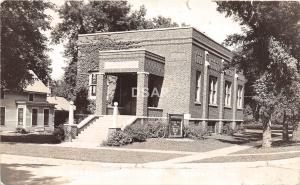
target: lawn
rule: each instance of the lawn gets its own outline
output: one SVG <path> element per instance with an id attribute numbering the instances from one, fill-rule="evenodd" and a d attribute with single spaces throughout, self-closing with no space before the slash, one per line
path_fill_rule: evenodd
<path id="1" fill-rule="evenodd" d="M 55 146 L 44 146 L 40 144 L 11 143 L 0 143 L 0 153 L 5 154 L 20 155 L 38 157 L 54 158 L 63 159 L 78 160 L 87 161 L 102 162 L 115 163 L 143 163 L 159 161 L 167 160 L 178 157 L 182 157 L 186 155 L 159 153 L 140 152 L 128 151 L 120 151 L 105 149 L 97 149 L 75 148 Z"/>
<path id="2" fill-rule="evenodd" d="M 236 162 L 247 162 L 262 161 L 266 161 L 275 160 L 292 158 L 296 157 L 300 157 L 300 151 L 296 153 L 274 154 L 272 154 L 266 155 L 267 154 L 257 155 L 250 155 L 232 156 L 225 156 L 209 158 L 196 161 L 192 161 L 191 163 L 217 163 Z"/>
<path id="3" fill-rule="evenodd" d="M 293 142 L 285 143 L 280 140 L 281 141 L 276 141 L 271 144 L 274 145 L 270 148 L 265 148 L 257 147 L 251 148 L 234 153 L 232 154 L 248 154 L 265 153 L 273 153 L 280 152 L 295 151 L 299 151 L 300 153 L 300 142 Z"/>
<path id="4" fill-rule="evenodd" d="M 140 149 L 164 150 L 167 151 L 175 151 L 196 152 L 204 152 L 222 148 L 232 146 L 232 144 L 227 142 L 220 141 L 215 139 L 195 140 L 188 140 L 182 139 L 182 142 L 177 139 L 163 139 L 153 138 L 151 139 L 147 139 L 147 141 L 145 142 L 138 142 L 123 146 L 121 146 L 121 148 Z"/>

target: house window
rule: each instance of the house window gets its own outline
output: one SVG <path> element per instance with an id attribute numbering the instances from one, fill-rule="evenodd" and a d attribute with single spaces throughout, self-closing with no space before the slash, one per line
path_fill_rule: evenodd
<path id="1" fill-rule="evenodd" d="M 29 94 L 29 101 L 33 101 L 34 99 L 34 94 Z"/>
<path id="2" fill-rule="evenodd" d="M 243 98 L 242 100 L 243 87 L 240 85 L 238 86 L 237 99 L 237 108 L 242 109 L 243 107 L 242 102 Z"/>
<path id="3" fill-rule="evenodd" d="M 209 104 L 212 105 L 217 105 L 217 79 L 216 77 L 210 76 L 209 83 Z"/>
<path id="4" fill-rule="evenodd" d="M 18 108 L 18 125 L 23 125 L 23 120 L 24 112 L 24 108 Z"/>
<path id="5" fill-rule="evenodd" d="M 196 93 L 195 97 L 195 101 L 197 102 L 200 102 L 200 98 L 201 86 L 201 74 L 198 70 L 196 73 L 196 84 L 195 95 Z"/>
<path id="6" fill-rule="evenodd" d="M 36 126 L 37 125 L 37 121 L 38 111 L 37 109 L 32 109 L 32 126 Z"/>
<path id="7" fill-rule="evenodd" d="M 0 107 L 0 119 L 1 125 L 5 125 L 5 107 Z"/>
<path id="8" fill-rule="evenodd" d="M 96 92 L 97 78 L 97 73 L 91 73 L 89 79 L 89 95 L 90 97 L 94 97 L 96 96 Z"/>
<path id="9" fill-rule="evenodd" d="M 231 107 L 231 82 L 227 81 L 225 83 L 225 107 Z"/>
<path id="10" fill-rule="evenodd" d="M 2 87 L 0 90 L 0 98 L 3 99 L 4 99 L 4 91 Z"/>
<path id="11" fill-rule="evenodd" d="M 44 125 L 47 126 L 49 125 L 49 109 L 44 109 Z"/>

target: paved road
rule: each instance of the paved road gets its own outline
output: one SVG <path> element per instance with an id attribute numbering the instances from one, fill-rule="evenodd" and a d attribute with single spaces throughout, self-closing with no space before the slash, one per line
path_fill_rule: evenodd
<path id="1" fill-rule="evenodd" d="M 269 185 L 283 184 L 292 185 L 296 184 L 300 185 L 300 158 L 295 158 L 286 160 L 265 162 L 239 163 L 224 163 L 220 164 L 216 163 L 212 164 L 198 163 L 187 163 L 171 164 L 167 166 L 154 166 L 127 164 L 109 164 L 94 162 L 44 158 L 30 157 L 10 155 L 1 155 L 1 176 L 5 184 L 9 184 L 16 185 L 21 184 L 48 185 L 79 184 L 83 185 L 98 184 L 111 184 L 115 185 L 120 184 L 132 185 L 151 184 L 161 184 L 165 185 L 170 184 L 210 184 L 217 185 L 221 184 L 236 185 L 250 185 L 260 184 Z"/>

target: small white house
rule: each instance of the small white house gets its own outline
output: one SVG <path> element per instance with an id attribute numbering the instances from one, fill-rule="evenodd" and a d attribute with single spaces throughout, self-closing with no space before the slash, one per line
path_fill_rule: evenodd
<path id="1" fill-rule="evenodd" d="M 50 94 L 50 90 L 36 75 L 33 71 L 29 71 L 33 75 L 34 81 L 33 83 L 24 88 L 22 92 L 15 92 L 7 90 L 1 90 L 0 109 L 0 127 L 1 131 L 15 131 L 17 127 L 23 128 L 27 131 L 31 132 L 38 131 L 47 131 L 52 132 L 54 129 L 54 108 L 55 104 L 49 103 L 47 100 L 47 94 Z"/>

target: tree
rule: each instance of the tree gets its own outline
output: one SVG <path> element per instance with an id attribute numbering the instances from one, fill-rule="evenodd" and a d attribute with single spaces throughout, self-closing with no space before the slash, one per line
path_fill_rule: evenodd
<path id="1" fill-rule="evenodd" d="M 246 89 L 247 95 L 254 96 L 254 104 L 260 107 L 260 117 L 263 121 L 264 126 L 263 143 L 269 143 L 265 140 L 269 139 L 270 131 L 269 126 L 276 111 L 280 107 L 276 102 L 280 100 L 280 91 L 274 91 L 276 90 L 268 87 L 276 86 L 281 90 L 288 90 L 287 85 L 279 83 L 286 83 L 286 81 L 273 81 L 269 79 L 275 75 L 278 71 L 273 68 L 269 70 L 269 66 L 276 66 L 271 63 L 279 58 L 274 58 L 274 53 L 272 53 L 273 44 L 279 41 L 286 46 L 282 52 L 284 51 L 292 57 L 296 59 L 296 66 L 299 70 L 300 48 L 300 34 L 299 36 L 300 26 L 299 22 L 300 18 L 300 2 L 217 2 L 218 7 L 217 10 L 222 13 L 225 13 L 227 17 L 231 16 L 241 25 L 243 33 L 230 35 L 225 41 L 226 45 L 234 46 L 239 49 L 235 54 L 232 65 L 238 66 L 244 73 L 248 81 L 246 85 Z M 284 66 L 290 64 L 286 64 L 277 66 L 279 70 L 282 70 Z M 286 91 L 281 98 L 286 98 L 288 93 Z M 294 96 L 288 98 L 295 98 L 295 94 L 291 94 Z M 294 83 L 295 79 L 290 78 Z M 265 111 L 265 115 L 261 113 Z M 269 144 L 264 145 L 269 147 Z M 289 62 L 292 60 L 286 60 Z M 268 101 L 268 99 L 273 101 Z"/>
<path id="2" fill-rule="evenodd" d="M 145 18 L 146 10 L 144 6 L 141 6 L 140 9 L 130 14 L 130 5 L 125 1 L 90 1 L 87 3 L 80 1 L 68 1 L 58 10 L 60 17 L 63 21 L 56 26 L 52 33 L 52 38 L 54 43 L 58 43 L 63 41 L 67 41 L 65 55 L 68 59 L 68 65 L 65 70 L 64 81 L 71 87 L 67 89 L 68 99 L 74 99 L 76 95 L 76 85 L 78 53 L 78 48 L 77 44 L 78 34 L 94 33 L 97 31 L 103 32 L 114 31 L 123 31 L 130 30 L 154 28 L 174 26 L 179 26 L 168 18 L 160 17 L 150 20 Z"/>
<path id="3" fill-rule="evenodd" d="M 270 131 L 270 127 L 272 122 L 281 122 L 283 125 L 283 140 L 287 141 L 289 140 L 288 131 L 288 124 L 287 120 L 292 120 L 295 114 L 295 113 L 299 113 L 300 107 L 300 75 L 297 66 L 298 61 L 293 57 L 287 53 L 283 45 L 277 41 L 273 38 L 271 38 L 269 44 L 269 50 L 271 62 L 268 64 L 267 69 L 263 75 L 258 79 L 254 85 L 256 95 L 254 98 L 262 108 L 261 109 L 261 116 L 263 123 L 264 129 Z M 268 138 L 263 140 L 263 146 L 267 147 L 271 146 L 271 132 L 264 132 L 264 138 Z"/>
<path id="4" fill-rule="evenodd" d="M 42 1 L 7 1 L 9 0 L 1 2 L 1 78 L 1 86 L 8 89 L 15 90 L 20 90 L 29 83 L 31 82 L 32 76 L 29 72 L 29 70 L 33 70 L 41 80 L 45 83 L 49 80 L 49 73 L 51 72 L 49 59 L 45 52 L 48 50 L 47 45 L 47 37 L 41 32 L 50 29 L 50 23 L 51 17 L 45 14 L 45 10 L 53 8 L 53 4 Z"/>
<path id="5" fill-rule="evenodd" d="M 179 27 L 178 23 L 174 22 L 173 22 L 171 18 L 167 18 L 162 16 L 155 17 L 151 19 L 147 19 L 145 18 L 147 10 L 146 10 L 145 6 L 142 5 L 139 10 L 133 12 L 129 17 L 129 30 L 151 29 L 158 28 Z M 188 26 L 184 23 L 182 23 L 182 26 Z"/>

